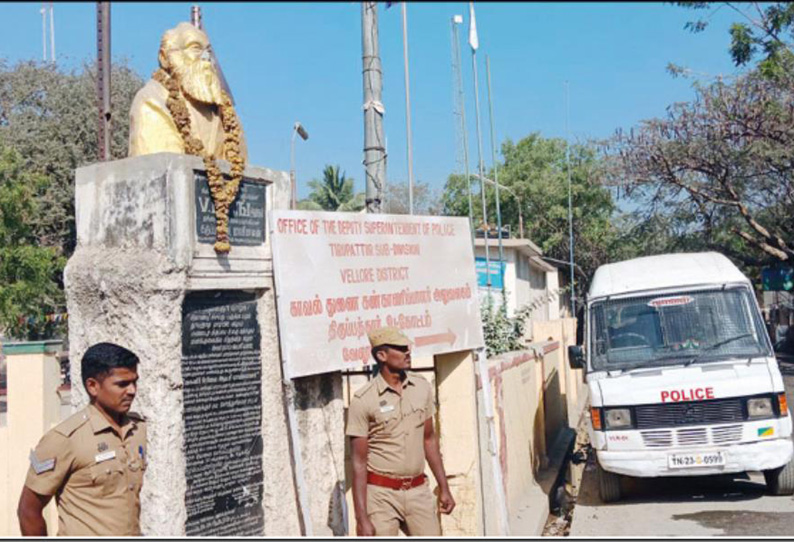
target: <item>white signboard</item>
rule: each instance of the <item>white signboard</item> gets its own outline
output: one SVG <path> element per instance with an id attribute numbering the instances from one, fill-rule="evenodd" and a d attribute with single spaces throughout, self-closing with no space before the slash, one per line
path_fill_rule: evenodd
<path id="1" fill-rule="evenodd" d="M 413 341 L 412 352 L 415 357 L 482 347 L 483 341 L 474 260 L 467 218 L 277 210 L 272 212 L 270 226 L 282 353 L 289 378 L 362 367 L 372 362 L 367 334 L 369 329 L 390 325 L 398 327 Z"/>

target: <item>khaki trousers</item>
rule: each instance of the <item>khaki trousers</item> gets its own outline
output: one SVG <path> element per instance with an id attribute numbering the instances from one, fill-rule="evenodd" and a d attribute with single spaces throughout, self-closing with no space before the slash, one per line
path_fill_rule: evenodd
<path id="1" fill-rule="evenodd" d="M 376 536 L 397 536 L 399 528 L 409 536 L 440 536 L 440 526 L 436 512 L 435 499 L 430 490 L 427 480 L 424 484 L 407 490 L 398 490 L 367 484 L 367 509 L 368 515 L 374 526 Z"/>

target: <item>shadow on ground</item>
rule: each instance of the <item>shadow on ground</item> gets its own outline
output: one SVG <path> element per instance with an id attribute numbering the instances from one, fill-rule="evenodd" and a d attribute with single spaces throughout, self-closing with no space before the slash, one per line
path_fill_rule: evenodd
<path id="1" fill-rule="evenodd" d="M 766 492 L 766 483 L 751 480 L 746 473 L 723 475 L 689 477 L 639 478 L 624 477 L 621 481 L 621 488 L 623 495 L 620 501 L 613 503 L 603 503 L 598 495 L 598 485 L 596 472 L 590 459 L 583 477 L 582 488 L 576 503 L 585 506 L 618 506 L 629 503 L 648 503 L 727 502 L 750 501 L 762 498 Z"/>

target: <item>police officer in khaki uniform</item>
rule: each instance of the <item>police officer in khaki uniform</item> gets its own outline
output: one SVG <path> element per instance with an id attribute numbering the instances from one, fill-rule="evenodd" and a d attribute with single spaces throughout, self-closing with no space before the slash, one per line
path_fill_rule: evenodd
<path id="1" fill-rule="evenodd" d="M 58 536 L 139 536 L 140 493 L 146 462 L 146 428 L 144 420 L 138 415 L 129 411 L 136 393 L 138 357 L 128 350 L 110 343 L 101 343 L 88 348 L 81 362 L 83 383 L 90 397 L 90 404 L 46 433 L 30 456 L 30 466 L 18 507 L 20 528 L 23 535 L 46 536 L 47 532 L 42 510 L 55 494 L 59 519 Z"/>
<path id="2" fill-rule="evenodd" d="M 456 507 L 448 486 L 433 423 L 435 408 L 431 386 L 424 378 L 406 372 L 411 366 L 410 340 L 396 327 L 385 327 L 370 331 L 369 336 L 373 356 L 379 365 L 379 375 L 354 394 L 349 407 L 346 433 L 351 439 L 353 471 L 353 496 L 358 536 L 396 536 L 399 528 L 410 536 L 440 536 L 440 528 L 432 496 L 424 471 L 426 459 L 438 483 L 440 512 L 448 514 Z"/>

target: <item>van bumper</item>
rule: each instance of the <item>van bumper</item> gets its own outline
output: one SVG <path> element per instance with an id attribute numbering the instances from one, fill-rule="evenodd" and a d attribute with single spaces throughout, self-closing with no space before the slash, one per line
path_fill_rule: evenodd
<path id="1" fill-rule="evenodd" d="M 707 446 L 695 448 L 673 448 L 662 450 L 620 451 L 597 450 L 598 462 L 604 470 L 614 473 L 637 477 L 694 476 L 735 473 L 750 471 L 761 471 L 780 467 L 789 462 L 794 454 L 794 442 L 789 437 L 771 440 L 726 446 Z M 722 466 L 689 468 L 668 468 L 668 455 L 675 454 L 714 452 L 721 451 L 726 455 L 726 464 Z"/>

